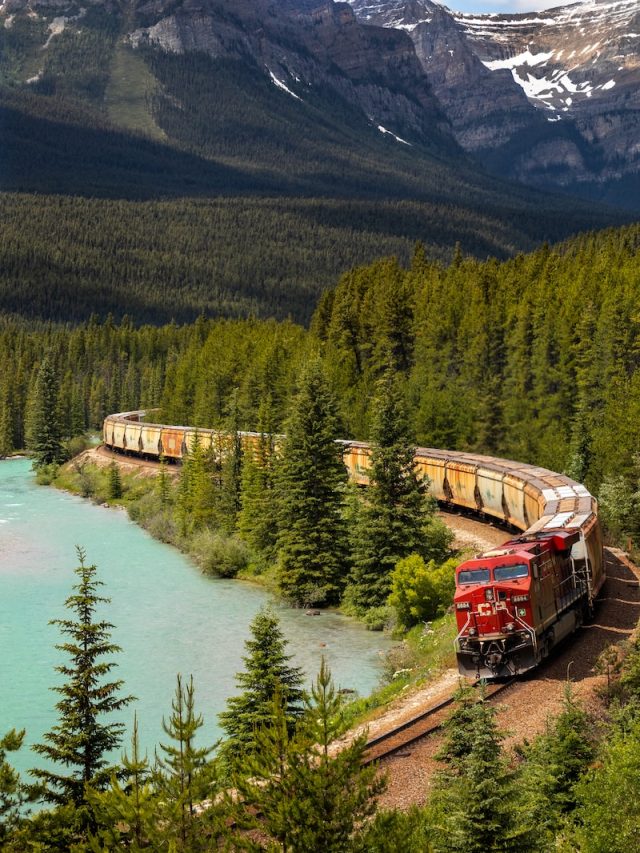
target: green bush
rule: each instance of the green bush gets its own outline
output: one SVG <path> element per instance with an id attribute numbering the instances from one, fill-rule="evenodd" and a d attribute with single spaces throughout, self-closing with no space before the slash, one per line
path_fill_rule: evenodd
<path id="1" fill-rule="evenodd" d="M 249 552 L 245 544 L 235 536 L 229 536 L 206 528 L 194 535 L 189 545 L 189 551 L 201 568 L 207 573 L 227 578 L 235 577 L 242 570 L 247 568 L 250 557 Z"/>
<path id="2" fill-rule="evenodd" d="M 67 440 L 64 444 L 65 451 L 68 458 L 72 459 L 91 447 L 91 442 L 86 435 L 77 435 Z"/>
<path id="3" fill-rule="evenodd" d="M 56 463 L 53 463 L 36 468 L 36 480 L 39 485 L 50 485 L 55 479 L 58 473 L 60 466 Z"/>
<path id="4" fill-rule="evenodd" d="M 388 599 L 390 606 L 394 608 L 399 623 L 407 628 L 443 614 L 450 605 L 453 597 L 456 560 L 451 559 L 439 566 L 433 561 L 425 562 L 421 556 L 414 554 L 398 562 L 392 575 L 392 591 Z"/>
<path id="5" fill-rule="evenodd" d="M 371 608 L 364 613 L 362 620 L 369 631 L 380 631 L 390 627 L 394 616 L 392 608 L 385 606 Z"/>

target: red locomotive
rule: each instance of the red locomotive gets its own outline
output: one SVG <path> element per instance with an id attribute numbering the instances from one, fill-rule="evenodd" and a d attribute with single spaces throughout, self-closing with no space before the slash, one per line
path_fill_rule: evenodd
<path id="1" fill-rule="evenodd" d="M 533 668 L 564 638 L 573 632 L 592 614 L 595 597 L 604 579 L 602 565 L 599 526 L 593 524 L 590 543 L 580 529 L 557 529 L 531 534 L 507 541 L 501 548 L 487 552 L 461 564 L 456 571 L 456 589 L 454 601 L 459 632 L 455 642 L 460 673 L 477 677 L 494 678 L 518 674 Z"/>

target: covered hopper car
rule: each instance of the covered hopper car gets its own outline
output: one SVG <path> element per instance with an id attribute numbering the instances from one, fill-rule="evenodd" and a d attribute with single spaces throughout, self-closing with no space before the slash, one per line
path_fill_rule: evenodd
<path id="1" fill-rule="evenodd" d="M 443 504 L 470 510 L 491 518 L 521 533 L 500 546 L 460 565 L 456 571 L 455 609 L 458 629 L 455 645 L 459 669 L 464 674 L 489 679 L 522 673 L 538 665 L 558 642 L 577 629 L 593 610 L 595 599 L 604 581 L 603 546 L 596 501 L 583 486 L 562 475 L 534 466 L 486 456 L 418 447 L 415 458 L 416 470 L 429 480 L 431 494 Z M 224 436 L 217 431 L 144 423 L 145 412 L 112 414 L 104 420 L 103 443 L 113 449 L 147 457 L 179 459 L 193 446 L 196 433 L 203 444 L 224 449 Z M 340 441 L 346 466 L 353 481 L 362 485 L 368 484 L 370 445 L 362 442 Z M 241 433 L 244 448 L 256 445 L 258 433 Z"/>

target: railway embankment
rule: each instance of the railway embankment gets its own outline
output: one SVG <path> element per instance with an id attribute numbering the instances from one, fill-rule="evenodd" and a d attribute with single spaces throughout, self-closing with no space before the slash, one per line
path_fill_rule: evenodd
<path id="1" fill-rule="evenodd" d="M 567 680 L 571 681 L 573 694 L 596 719 L 606 714 L 607 676 L 599 665 L 604 652 L 614 647 L 618 656 L 623 655 L 626 647 L 639 630 L 640 612 L 640 568 L 632 562 L 624 552 L 608 547 L 605 552 L 607 579 L 599 597 L 594 619 L 559 647 L 556 652 L 530 675 L 517 679 L 502 693 L 496 697 L 498 725 L 505 734 L 504 746 L 513 752 L 516 746 L 544 732 L 549 720 L 561 711 Z M 380 768 L 388 774 L 389 785 L 382 802 L 386 807 L 405 808 L 426 803 L 434 775 L 442 767 L 436 756 L 442 744 L 442 733 L 435 732 L 381 759 Z M 427 692 L 412 699 L 410 714 L 418 716 L 444 700 L 458 673 L 447 673 Z M 410 716 L 398 710 L 378 720 L 369 729 L 372 738 L 403 723 Z"/>

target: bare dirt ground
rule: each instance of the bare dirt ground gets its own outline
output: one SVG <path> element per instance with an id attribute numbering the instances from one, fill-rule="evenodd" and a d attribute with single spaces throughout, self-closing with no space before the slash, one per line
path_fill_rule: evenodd
<path id="1" fill-rule="evenodd" d="M 75 459 L 74 463 L 80 464 L 85 461 L 98 467 L 106 467 L 114 461 L 124 473 L 136 472 L 141 476 L 156 476 L 162 468 L 161 463 L 123 454 L 112 451 L 101 445 L 100 446 L 86 450 Z M 167 462 L 166 469 L 168 476 L 177 477 L 180 471 L 180 467 Z"/>
<path id="2" fill-rule="evenodd" d="M 437 514 L 453 531 L 455 535 L 454 546 L 461 550 L 474 550 L 480 552 L 492 549 L 508 540 L 512 535 L 496 524 L 489 522 L 482 522 L 459 513 L 448 511 L 441 511 Z"/>

